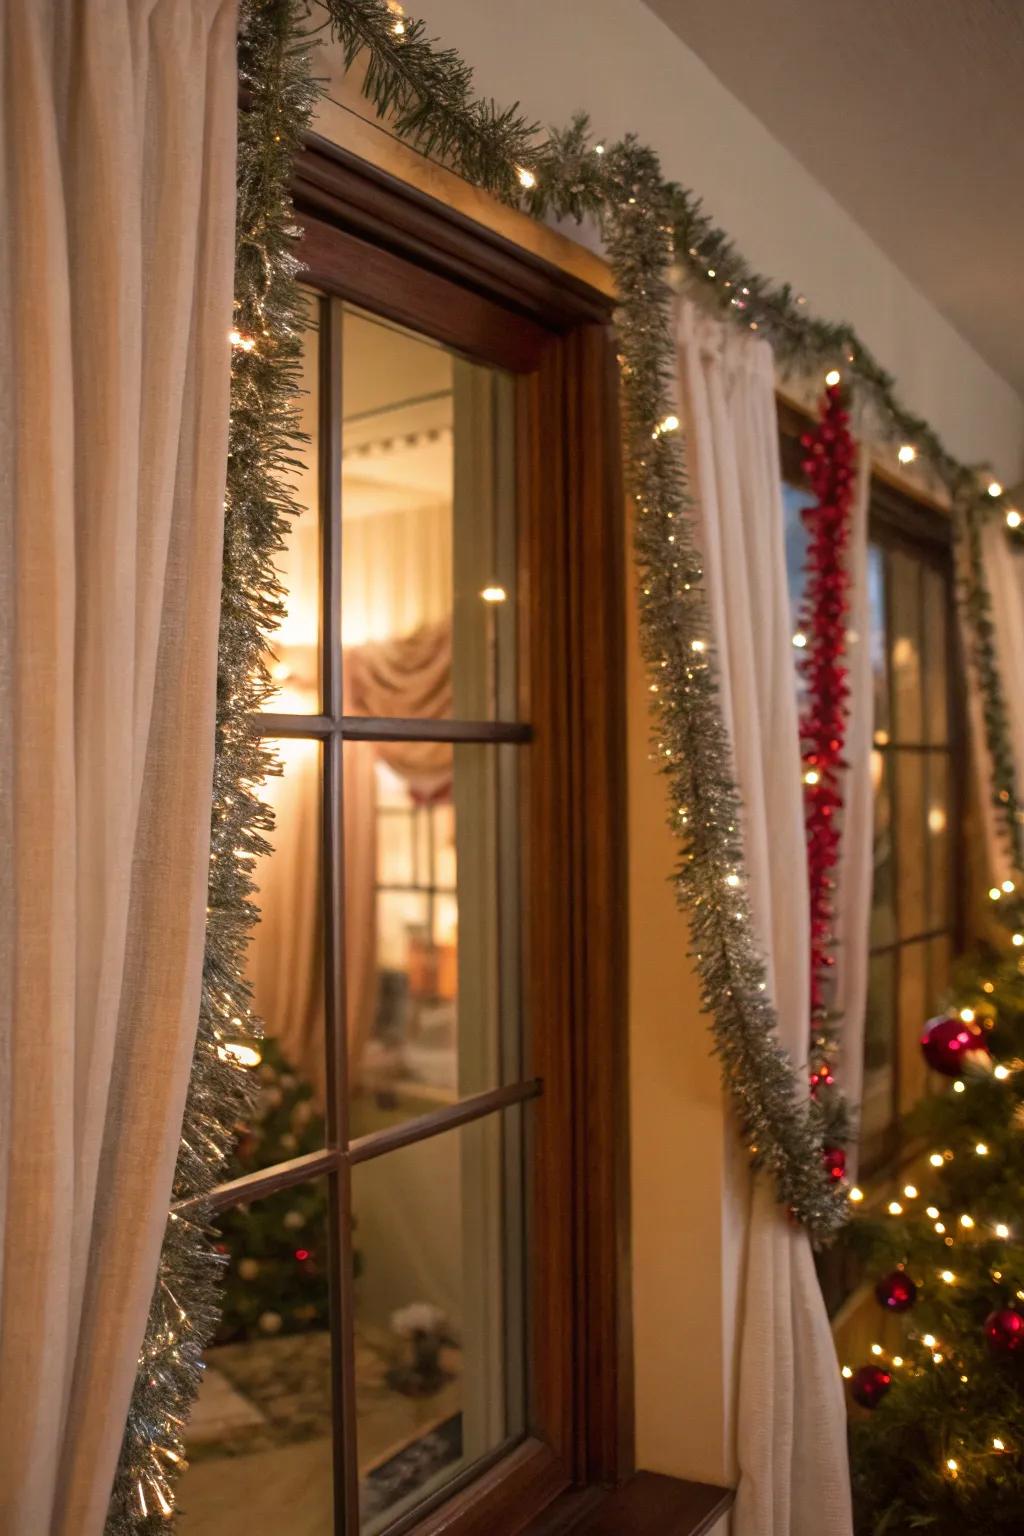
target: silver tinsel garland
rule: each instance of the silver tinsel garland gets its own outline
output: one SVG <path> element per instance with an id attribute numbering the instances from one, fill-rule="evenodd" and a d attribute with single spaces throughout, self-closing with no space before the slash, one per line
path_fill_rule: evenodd
<path id="1" fill-rule="evenodd" d="M 496 195 L 534 211 L 598 219 L 621 296 L 618 320 L 628 487 L 634 501 L 643 644 L 660 717 L 654 750 L 669 785 L 669 822 L 680 843 L 677 895 L 687 917 L 714 1041 L 752 1159 L 771 1176 L 778 1200 L 824 1243 L 846 1220 L 846 1196 L 825 1174 L 821 1149 L 847 1132 L 841 1099 L 808 1102 L 804 1064 L 794 1065 L 779 1045 L 763 959 L 752 934 L 740 835 L 740 808 L 720 701 L 707 600 L 693 534 L 682 438 L 671 411 L 670 271 L 682 269 L 701 282 L 729 319 L 764 333 L 782 366 L 800 374 L 840 365 L 850 393 L 870 399 L 879 428 L 896 440 L 911 441 L 961 505 L 971 500 L 978 476 L 948 453 L 932 430 L 898 405 L 891 382 L 850 328 L 814 320 L 791 290 L 753 274 L 687 191 L 663 179 L 656 155 L 632 138 L 608 147 L 591 141 L 585 118 L 540 142 L 533 124 L 474 96 L 471 72 L 454 50 L 437 48 L 415 21 L 384 0 L 325 0 L 347 63 L 366 57 L 365 93 L 401 137 Z M 251 869 L 271 820 L 256 791 L 271 764 L 251 722 L 270 686 L 262 658 L 281 609 L 273 562 L 295 508 L 281 477 L 298 443 L 293 399 L 302 340 L 288 181 L 315 100 L 305 0 L 243 0 L 236 301 L 208 929 L 201 1016 L 174 1188 L 177 1203 L 210 1193 L 223 1171 L 250 1086 L 230 1047 L 258 1037 L 242 966 L 247 935 L 255 919 Z M 111 1504 L 106 1536 L 147 1536 L 173 1518 L 173 1478 L 184 1462 L 182 1433 L 201 1373 L 201 1353 L 218 1323 L 220 1267 L 201 1204 L 169 1222 Z M 961 593 L 977 642 L 990 745 L 1003 791 L 1013 767 L 979 558 L 966 559 Z"/>
<path id="2" fill-rule="evenodd" d="M 255 1085 L 242 1064 L 245 1042 L 260 1037 L 243 968 L 248 933 L 259 916 L 253 902 L 253 860 L 266 851 L 271 814 L 259 797 L 260 784 L 274 765 L 252 719 L 271 689 L 265 659 L 268 635 L 283 613 L 273 562 L 287 535 L 289 518 L 297 510 L 281 472 L 293 463 L 298 441 L 295 403 L 303 321 L 296 281 L 295 235 L 288 190 L 294 156 L 301 144 L 316 94 L 302 25 L 307 8 L 296 0 L 244 0 L 239 50 L 240 84 L 246 100 L 239 117 L 235 300 L 229 453 L 226 498 L 207 932 L 199 1025 L 173 1189 L 174 1203 L 206 1196 L 221 1176 Z M 135 1536 L 164 1529 L 173 1512 L 173 1480 L 184 1464 L 182 1432 L 202 1374 L 201 1355 L 217 1327 L 222 1258 L 215 1252 L 201 1201 L 186 1215 L 170 1214 L 106 1525 L 107 1536 Z"/>

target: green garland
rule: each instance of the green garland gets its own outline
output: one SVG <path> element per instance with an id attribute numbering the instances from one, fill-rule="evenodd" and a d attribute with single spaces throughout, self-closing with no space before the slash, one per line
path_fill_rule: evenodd
<path id="1" fill-rule="evenodd" d="M 235 302 L 236 345 L 232 348 L 231 412 L 225 519 L 207 933 L 198 1031 L 173 1190 L 174 1202 L 208 1195 L 224 1171 L 240 1120 L 251 1102 L 252 1080 L 229 1049 L 262 1033 L 251 1013 L 243 963 L 249 931 L 259 916 L 252 900 L 254 856 L 267 852 L 271 815 L 256 793 L 273 763 L 252 722 L 272 687 L 264 661 L 268 635 L 283 613 L 273 561 L 285 541 L 290 516 L 297 510 L 281 472 L 294 460 L 298 439 L 294 400 L 303 342 L 288 180 L 315 101 L 307 44 L 299 31 L 306 7 L 298 0 L 245 0 L 239 48 L 240 82 L 248 101 L 239 118 Z M 201 1357 L 219 1322 L 222 1258 L 213 1249 L 202 1205 L 186 1216 L 170 1215 L 106 1524 L 107 1536 L 137 1536 L 164 1528 L 174 1508 L 171 1481 L 184 1460 L 182 1433 L 202 1372 Z"/>
<path id="2" fill-rule="evenodd" d="M 423 27 L 380 0 L 325 0 L 347 64 L 366 59 L 365 94 L 400 137 L 480 187 L 534 212 L 597 218 L 618 286 L 628 489 L 634 499 L 643 647 L 660 711 L 655 750 L 670 787 L 670 823 L 679 840 L 677 897 L 689 920 L 715 1044 L 755 1164 L 772 1175 L 777 1196 L 821 1243 L 831 1239 L 846 1219 L 845 1192 L 826 1178 L 822 1146 L 845 1135 L 844 1106 L 808 1103 L 803 1078 L 780 1047 L 763 962 L 752 936 L 739 832 L 740 808 L 720 701 L 708 606 L 694 540 L 681 436 L 673 422 L 669 269 L 686 268 L 731 320 L 766 336 L 782 369 L 807 374 L 840 364 L 849 391 L 871 403 L 883 434 L 915 445 L 960 506 L 977 510 L 977 473 L 951 456 L 930 428 L 899 405 L 892 384 L 850 327 L 814 320 L 791 290 L 753 274 L 687 191 L 663 179 L 656 154 L 630 137 L 611 147 L 592 142 L 584 117 L 543 141 L 515 107 L 505 112 L 474 96 L 471 71 L 454 50 L 436 48 Z M 244 0 L 239 69 L 247 103 L 240 116 L 235 350 L 233 365 L 208 933 L 199 1031 L 174 1188 L 175 1201 L 207 1195 L 221 1176 L 247 1095 L 246 1078 L 224 1046 L 259 1036 L 242 970 L 246 936 L 253 922 L 251 859 L 264 849 L 271 816 L 255 793 L 270 764 L 251 722 L 269 687 L 262 657 L 281 610 L 273 562 L 295 508 L 280 478 L 298 443 L 293 400 L 302 339 L 288 180 L 315 101 L 304 0 Z M 169 1223 L 111 1504 L 106 1536 L 147 1536 L 173 1514 L 172 1478 L 183 1457 L 181 1434 L 219 1311 L 219 1268 L 201 1207 Z M 965 561 L 964 612 L 978 637 L 990 748 L 1004 789 L 1013 776 L 980 556 Z"/>

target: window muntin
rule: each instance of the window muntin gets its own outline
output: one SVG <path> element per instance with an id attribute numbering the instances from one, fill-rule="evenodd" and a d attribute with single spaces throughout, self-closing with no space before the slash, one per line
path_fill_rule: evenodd
<path id="1" fill-rule="evenodd" d="M 288 615 L 275 639 L 278 694 L 266 714 L 266 734 L 280 743 L 281 772 L 268 791 L 277 808 L 276 853 L 259 867 L 260 902 L 272 920 L 255 931 L 249 967 L 269 1034 L 262 1106 L 301 1082 L 302 1138 L 279 1124 L 255 1161 L 236 1157 L 237 1182 L 216 1197 L 232 1232 L 242 1210 L 270 1212 L 287 1256 L 289 1210 L 277 1210 L 321 1172 L 331 1230 L 313 1253 L 300 1232 L 282 1276 L 308 1286 L 311 1263 L 329 1275 L 334 1391 L 329 1440 L 337 1471 L 334 1511 L 300 1470 L 309 1447 L 297 1437 L 282 1454 L 292 1470 L 251 1470 L 232 1506 L 248 1535 L 282 1528 L 280 1514 L 269 1520 L 266 1481 L 300 1480 L 309 1531 L 381 1531 L 524 1432 L 523 1112 L 537 1086 L 520 1075 L 517 767 L 530 731 L 516 716 L 514 444 L 511 380 L 329 298 L 317 298 L 304 371 L 304 415 L 319 470 L 296 470 L 304 496 L 319 494 L 315 521 L 307 505 L 279 562 Z M 245 1345 L 257 1376 L 289 1376 L 291 1356 L 308 1362 L 311 1328 L 282 1291 L 279 1306 L 260 1308 L 207 1355 L 206 1399 L 221 1389 L 220 1349 Z M 207 1473 L 187 1472 L 181 1495 L 193 1536 L 225 1529 Z M 347 465 L 356 426 L 371 446 L 385 423 L 391 434 L 387 472 L 354 474 Z M 258 1435 L 219 1443 L 225 1462 L 260 1454 Z M 436 1379 L 428 1379 L 425 1323 L 439 1335 Z M 389 521 L 390 496 L 402 512 L 381 538 L 365 537 L 372 521 Z M 253 1270 L 241 1256 L 254 1290 L 279 1274 L 269 1263 Z M 409 852 L 386 824 L 401 812 L 408 818 Z M 427 426 L 407 415 L 431 397 Z M 359 368 L 345 352 L 351 334 Z"/>

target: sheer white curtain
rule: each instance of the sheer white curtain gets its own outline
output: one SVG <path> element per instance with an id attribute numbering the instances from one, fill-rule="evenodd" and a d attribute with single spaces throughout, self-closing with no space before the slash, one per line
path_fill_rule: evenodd
<path id="1" fill-rule="evenodd" d="M 0 1176 L 3 1204 L 0 1352 L 0 1528 L 6 1536 L 97 1536 L 102 1529 L 164 1227 L 197 1018 L 205 917 L 223 502 L 229 399 L 236 95 L 234 0 L 7 0 L 0 13 L 0 344 L 5 386 L 0 395 L 0 756 L 6 814 L 0 907 Z"/>
<path id="2" fill-rule="evenodd" d="M 678 331 L 681 398 L 722 682 L 722 701 L 729 726 L 744 809 L 743 831 L 753 913 L 767 961 L 782 1042 L 797 1063 L 805 1062 L 808 1042 L 809 924 L 800 763 L 772 357 L 766 343 L 727 330 L 686 302 L 681 306 Z M 807 1238 L 777 1205 L 767 1179 L 750 1182 L 740 1304 L 736 1426 L 739 1485 L 733 1519 L 734 1536 L 849 1536 L 851 1526 L 844 1403 L 833 1344 Z"/>
<path id="3" fill-rule="evenodd" d="M 1007 715 L 1009 735 L 1017 768 L 1017 798 L 1024 797 L 1024 556 L 1009 541 L 1001 518 L 991 518 L 982 533 L 983 568 L 991 599 L 997 663 Z M 1017 878 L 991 802 L 991 768 L 984 730 L 982 703 L 974 666 L 967 668 L 970 687 L 970 723 L 975 752 L 990 879 Z M 972 635 L 963 635 L 966 656 L 972 655 Z"/>

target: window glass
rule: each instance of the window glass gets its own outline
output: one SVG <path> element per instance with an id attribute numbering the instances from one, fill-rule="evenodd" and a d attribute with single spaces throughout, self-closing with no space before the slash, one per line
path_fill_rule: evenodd
<path id="1" fill-rule="evenodd" d="M 277 714 L 317 713 L 321 703 L 321 648 L 320 643 L 321 575 L 319 387 L 320 331 L 319 296 L 304 288 L 306 330 L 298 382 L 297 408 L 300 428 L 309 441 L 288 473 L 298 513 L 290 518 L 287 539 L 273 561 L 281 586 L 285 615 L 272 635 L 268 665 L 276 688 L 263 707 Z"/>
<path id="2" fill-rule="evenodd" d="M 515 846 L 501 837 L 501 799 L 514 817 L 514 761 L 489 745 L 363 741 L 345 743 L 347 1001 L 351 1100 L 350 1135 L 357 1137 L 497 1085 L 518 1072 L 516 1001 L 505 985 L 518 969 L 511 934 L 501 943 L 500 915 L 514 910 Z"/>
<path id="3" fill-rule="evenodd" d="M 342 640 L 345 651 L 345 712 L 352 715 L 474 719 L 515 717 L 514 634 L 515 552 L 511 511 L 514 492 L 514 398 L 511 378 L 500 371 L 473 364 L 422 338 L 346 306 L 343 320 L 342 579 Z"/>
<path id="4" fill-rule="evenodd" d="M 904 939 L 917 936 L 927 931 L 925 896 L 927 882 L 926 841 L 925 760 L 921 752 L 893 752 L 895 815 L 895 836 L 898 849 L 897 868 L 897 907 L 899 936 Z"/>
<path id="5" fill-rule="evenodd" d="M 923 739 L 923 712 L 921 648 L 921 578 L 920 563 L 907 553 L 898 550 L 890 552 L 888 562 L 888 625 L 892 696 L 892 716 L 891 733 L 893 742 L 919 744 Z"/>
<path id="6" fill-rule="evenodd" d="M 870 959 L 865 1023 L 863 1088 L 861 1112 L 861 1140 L 868 1140 L 884 1130 L 891 1123 L 893 1111 L 895 1018 L 895 953 L 890 950 L 873 955 Z"/>
<path id="7" fill-rule="evenodd" d="M 925 695 L 925 737 L 931 744 L 946 744 L 949 739 L 949 669 L 948 646 L 949 618 L 949 591 L 941 572 L 933 568 L 923 570 L 923 616 L 925 663 L 924 691 Z"/>
<path id="8" fill-rule="evenodd" d="M 358 1265 L 355 1295 L 357 1426 L 361 1516 L 364 1530 L 376 1531 L 523 1429 L 522 1195 L 519 1185 L 519 1114 L 512 1112 L 489 1117 L 357 1165 L 353 1175 L 353 1214 Z"/>
<path id="9" fill-rule="evenodd" d="M 873 872 L 870 941 L 872 947 L 892 943 L 896 936 L 892 795 L 891 791 L 892 761 L 890 756 L 876 747 L 871 752 L 871 774 L 874 797 Z"/>
<path id="10" fill-rule="evenodd" d="M 175 1529 L 187 1536 L 280 1536 L 284 1532 L 315 1536 L 330 1536 L 333 1531 L 332 1365 L 329 1308 L 328 1181 L 319 1178 L 224 1212 L 215 1222 L 226 1261 L 223 1314 L 214 1344 L 205 1352 L 203 1381 L 185 1433 L 188 1467 L 179 1486 Z"/>

